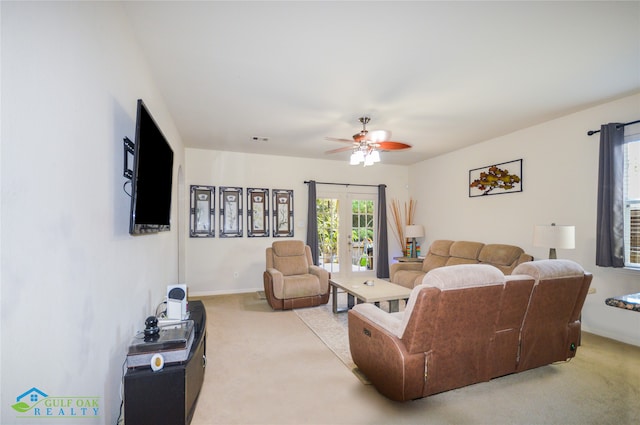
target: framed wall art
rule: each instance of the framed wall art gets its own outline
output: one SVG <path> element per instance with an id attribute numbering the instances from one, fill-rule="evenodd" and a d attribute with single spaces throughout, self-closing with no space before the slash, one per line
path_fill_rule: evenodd
<path id="1" fill-rule="evenodd" d="M 215 188 L 212 186 L 204 186 L 190 185 L 190 237 L 215 237 Z"/>
<path id="2" fill-rule="evenodd" d="M 251 188 L 247 188 L 247 237 L 269 237 L 269 189 Z"/>
<path id="3" fill-rule="evenodd" d="M 280 190 L 274 189 L 272 191 L 273 205 L 273 237 L 293 237 L 294 233 L 293 226 L 294 213 L 293 212 L 293 190 Z"/>
<path id="4" fill-rule="evenodd" d="M 522 192 L 522 159 L 496 164 L 475 169 L 469 171 L 469 197 L 473 197 L 500 194 L 518 192 Z"/>
<path id="5" fill-rule="evenodd" d="M 242 208 L 242 201 L 243 189 L 238 187 L 219 187 L 220 211 L 220 226 L 219 235 L 221 238 L 236 237 L 243 237 L 242 218 L 243 211 Z"/>

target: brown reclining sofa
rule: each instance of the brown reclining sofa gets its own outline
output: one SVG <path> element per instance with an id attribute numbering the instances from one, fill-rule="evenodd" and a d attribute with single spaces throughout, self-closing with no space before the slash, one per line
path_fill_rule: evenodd
<path id="1" fill-rule="evenodd" d="M 593 276 L 576 263 L 568 260 L 542 260 L 522 263 L 514 269 L 512 275 L 505 275 L 493 266 L 481 264 L 449 266 L 434 269 L 425 275 L 423 282 L 412 290 L 405 311 L 396 313 L 388 313 L 372 304 L 358 304 L 348 313 L 349 343 L 354 362 L 380 393 L 393 400 L 402 401 L 414 399 L 569 359 L 575 356 L 579 344 L 581 327 L 580 314 Z"/>

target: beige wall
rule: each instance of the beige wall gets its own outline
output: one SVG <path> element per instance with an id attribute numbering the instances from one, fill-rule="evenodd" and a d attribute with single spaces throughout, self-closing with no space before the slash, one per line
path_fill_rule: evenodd
<path id="1" fill-rule="evenodd" d="M 312 180 L 327 182 L 376 185 L 383 183 L 387 185 L 387 201 L 396 198 L 404 202 L 407 198 L 408 167 L 378 164 L 372 167 L 350 166 L 346 161 L 320 160 L 214 151 L 197 149 L 186 149 L 187 175 L 187 185 L 199 185 L 216 186 L 216 190 L 221 186 L 235 186 L 245 188 L 243 203 L 246 208 L 246 187 L 294 190 L 294 239 L 306 240 L 307 186 L 303 181 Z M 216 223 L 216 238 L 187 238 L 187 270 L 186 277 L 190 295 L 201 295 L 262 290 L 262 274 L 265 266 L 264 251 L 275 238 L 246 238 L 246 217 L 244 217 L 243 225 L 245 236 L 241 238 L 218 238 L 219 223 Z M 390 258 L 400 254 L 399 246 L 390 234 Z M 317 189 L 319 193 L 323 188 L 319 185 Z"/>
<path id="2" fill-rule="evenodd" d="M 2 117 L 2 164 L 1 305 L 0 424 L 33 423 L 17 417 L 11 406 L 19 395 L 35 386 L 53 397 L 99 397 L 100 418 L 79 420 L 85 424 L 115 423 L 119 411 L 122 368 L 131 338 L 144 327 L 144 320 L 166 296 L 166 286 L 178 280 L 178 229 L 156 235 L 132 237 L 128 234 L 130 197 L 124 192 L 122 137 L 134 139 L 137 99 L 142 97 L 175 151 L 174 179 L 178 180 L 178 169 L 184 166 L 184 147 L 129 28 L 120 4 L 109 2 L 2 2 Z M 172 205 L 172 217 L 176 217 L 178 206 Z"/>
<path id="3" fill-rule="evenodd" d="M 640 271 L 618 270 L 595 267 L 596 213 L 599 138 L 595 136 L 587 136 L 587 130 L 599 129 L 601 123 L 634 121 L 640 118 L 640 94 L 604 104 L 488 141 L 480 141 L 477 145 L 428 160 L 410 167 L 410 195 L 418 200 L 417 221 L 425 224 L 428 242 L 438 239 L 462 239 L 520 245 L 537 259 L 548 258 L 548 249 L 532 247 L 533 226 L 537 224 L 570 224 L 576 226 L 576 250 L 558 250 L 558 257 L 572 259 L 594 274 L 593 286 L 597 292 L 589 295 L 583 313 L 584 329 L 605 336 L 640 345 L 640 314 L 604 305 L 605 298 L 640 291 Z M 468 170 L 523 158 L 523 192 L 468 198 Z M 627 126 L 627 132 L 640 133 L 640 125 Z"/>

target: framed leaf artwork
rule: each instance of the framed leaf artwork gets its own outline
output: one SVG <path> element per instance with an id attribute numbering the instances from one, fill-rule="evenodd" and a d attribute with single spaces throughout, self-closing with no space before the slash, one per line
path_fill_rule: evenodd
<path id="1" fill-rule="evenodd" d="M 269 237 L 269 189 L 251 188 L 247 188 L 247 237 Z"/>
<path id="2" fill-rule="evenodd" d="M 522 192 L 523 188 L 522 183 L 522 159 L 496 164 L 475 169 L 469 171 L 469 197 L 473 197 L 509 193 L 518 192 Z"/>
<path id="3" fill-rule="evenodd" d="M 215 237 L 215 187 L 211 186 L 204 186 L 190 185 L 190 237 Z"/>
<path id="4" fill-rule="evenodd" d="M 293 237 L 294 234 L 293 225 L 294 214 L 293 209 L 293 190 L 282 190 L 274 189 L 272 191 L 273 205 L 273 237 Z"/>
<path id="5" fill-rule="evenodd" d="M 243 189 L 239 187 L 220 187 L 219 191 L 220 205 L 220 231 L 219 235 L 221 238 L 238 237 L 243 237 L 242 218 L 243 211 L 242 206 L 242 201 Z"/>

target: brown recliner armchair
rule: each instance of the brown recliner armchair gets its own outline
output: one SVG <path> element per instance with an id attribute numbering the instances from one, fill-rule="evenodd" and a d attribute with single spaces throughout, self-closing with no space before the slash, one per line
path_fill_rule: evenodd
<path id="1" fill-rule="evenodd" d="M 329 297 L 329 271 L 313 264 L 310 248 L 301 241 L 297 240 L 274 241 L 272 246 L 266 249 L 266 269 L 263 275 L 264 288 L 267 301 L 274 310 L 286 310 L 290 309 L 315 306 L 328 303 Z"/>

